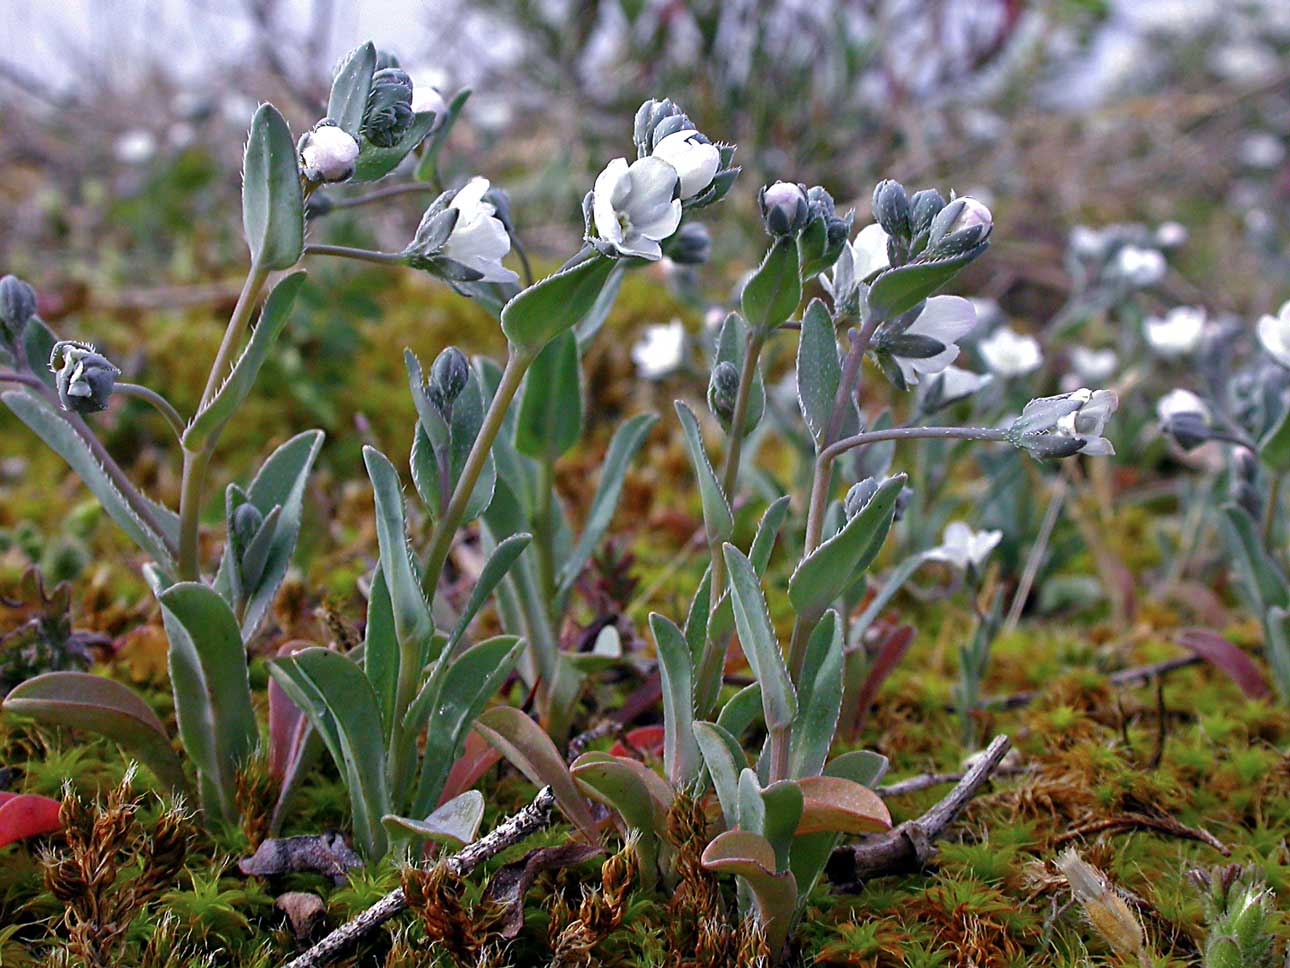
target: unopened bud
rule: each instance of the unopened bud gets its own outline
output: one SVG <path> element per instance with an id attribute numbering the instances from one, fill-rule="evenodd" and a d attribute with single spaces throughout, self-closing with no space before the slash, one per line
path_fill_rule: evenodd
<path id="1" fill-rule="evenodd" d="M 763 189 L 760 195 L 759 200 L 763 221 L 767 231 L 773 236 L 784 236 L 796 234 L 807 223 L 809 215 L 809 203 L 805 190 L 798 184 L 781 181 Z"/>
<path id="2" fill-rule="evenodd" d="M 395 146 L 415 119 L 412 107 L 413 82 L 407 73 L 398 68 L 386 68 L 373 74 L 362 131 L 367 140 L 379 147 L 389 148 Z"/>
<path id="3" fill-rule="evenodd" d="M 51 371 L 55 373 L 57 390 L 63 409 L 79 413 L 94 413 L 106 409 L 120 371 L 90 345 L 71 341 L 60 341 L 53 347 L 49 365 Z"/>
<path id="4" fill-rule="evenodd" d="M 992 230 L 992 216 L 988 208 L 975 198 L 964 196 L 948 203 L 936 216 L 929 227 L 928 248 L 940 249 L 951 246 L 959 250 L 970 248 L 984 240 Z"/>
<path id="5" fill-rule="evenodd" d="M 29 319 L 35 314 L 37 303 L 35 290 L 28 283 L 12 275 L 6 275 L 0 281 L 0 329 L 7 338 L 16 342 L 20 337 Z"/>
<path id="6" fill-rule="evenodd" d="M 916 192 L 911 200 L 910 212 L 911 234 L 916 237 L 928 231 L 933 221 L 946 205 L 944 198 L 935 190 L 930 189 Z"/>
<path id="7" fill-rule="evenodd" d="M 231 527 L 237 547 L 245 551 L 255 537 L 263 523 L 264 515 L 249 501 L 238 506 L 232 516 Z"/>
<path id="8" fill-rule="evenodd" d="M 887 179 L 877 184 L 873 196 L 873 211 L 875 220 L 880 224 L 888 236 L 907 240 L 911 234 L 911 203 L 905 188 L 895 180 Z"/>
<path id="9" fill-rule="evenodd" d="M 441 352 L 432 365 L 427 391 L 431 400 L 441 412 L 447 412 L 466 386 L 470 375 L 470 365 L 464 353 L 457 348 L 450 346 Z"/>
<path id="10" fill-rule="evenodd" d="M 844 499 L 844 510 L 848 520 L 862 512 L 877 491 L 880 483 L 874 478 L 869 477 L 853 485 L 848 491 Z"/>
<path id="11" fill-rule="evenodd" d="M 740 381 L 740 371 L 731 361 L 722 361 L 713 369 L 708 392 L 708 400 L 710 408 L 728 430 L 733 422 Z"/>
<path id="12" fill-rule="evenodd" d="M 672 261 L 680 265 L 701 265 L 708 260 L 711 250 L 711 239 L 708 229 L 703 223 L 686 221 L 668 243 L 667 254 Z"/>
<path id="13" fill-rule="evenodd" d="M 299 149 L 300 164 L 305 177 L 312 182 L 344 182 L 353 175 L 356 161 L 359 153 L 359 145 L 353 137 L 332 122 L 324 120 L 301 138 Z"/>

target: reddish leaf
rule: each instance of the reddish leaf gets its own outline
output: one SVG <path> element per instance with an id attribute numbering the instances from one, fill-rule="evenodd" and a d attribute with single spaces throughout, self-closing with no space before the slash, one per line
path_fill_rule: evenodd
<path id="1" fill-rule="evenodd" d="M 308 728 L 308 723 L 303 713 L 282 689 L 275 678 L 270 677 L 268 692 L 269 764 L 272 775 L 281 782 L 288 775 L 300 754 Z M 277 652 L 277 656 L 287 656 L 299 650 L 313 646 L 310 641 L 296 640 L 284 644 Z"/>
<path id="2" fill-rule="evenodd" d="M 851 714 L 852 727 L 848 734 L 853 739 L 863 727 L 870 709 L 883 682 L 898 665 L 910 647 L 915 634 L 914 626 L 902 625 L 886 634 L 880 645 L 868 669 Z"/>
<path id="3" fill-rule="evenodd" d="M 463 752 L 451 768 L 438 801 L 438 805 L 444 804 L 475 786 L 479 779 L 502 758 L 501 754 L 490 745 L 478 734 L 471 732 L 466 739 Z"/>
<path id="4" fill-rule="evenodd" d="M 17 794 L 0 791 L 0 847 L 30 837 L 57 832 L 62 828 L 59 818 L 60 803 L 56 800 L 33 794 Z"/>
<path id="5" fill-rule="evenodd" d="M 662 757 L 664 744 L 664 727 L 660 725 L 649 725 L 632 729 L 625 734 L 626 743 L 616 742 L 610 750 L 611 754 L 618 757 L 633 757 L 635 753 L 650 755 L 657 757 Z"/>
<path id="6" fill-rule="evenodd" d="M 1267 697 L 1271 690 L 1263 675 L 1250 657 L 1238 647 L 1209 629 L 1192 628 L 1181 631 L 1176 638 L 1180 644 L 1213 665 L 1225 674 L 1251 699 L 1260 699 Z"/>

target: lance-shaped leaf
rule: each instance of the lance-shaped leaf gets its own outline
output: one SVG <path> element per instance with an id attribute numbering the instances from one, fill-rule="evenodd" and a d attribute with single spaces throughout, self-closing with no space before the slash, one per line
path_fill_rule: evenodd
<path id="1" fill-rule="evenodd" d="M 424 653 L 433 629 L 430 613 L 413 565 L 412 553 L 407 541 L 401 486 L 394 465 L 374 447 L 366 446 L 363 451 L 364 460 L 373 486 L 381 569 L 390 592 L 395 627 L 402 655 L 410 661 L 415 661 L 418 672 L 425 659 Z"/>
<path id="2" fill-rule="evenodd" d="M 599 255 L 594 255 L 588 259 L 542 280 L 522 291 L 507 303 L 501 313 L 501 324 L 504 333 L 517 350 L 527 353 L 536 353 L 553 338 L 577 324 L 592 308 L 616 261 Z"/>
<path id="3" fill-rule="evenodd" d="M 449 636 L 446 647 L 447 654 L 451 654 L 464 635 L 471 622 L 486 602 L 496 587 L 505 577 L 512 565 L 532 540 L 532 536 L 526 532 L 508 536 L 495 547 L 475 581 L 474 587 Z"/>
<path id="4" fill-rule="evenodd" d="M 475 723 L 475 729 L 514 766 L 537 786 L 550 786 L 563 813 L 588 841 L 594 843 L 598 841 L 595 822 L 564 760 L 548 735 L 525 713 L 513 707 L 499 706 L 484 712 Z"/>
<path id="5" fill-rule="evenodd" d="M 1264 551 L 1258 527 L 1247 511 L 1237 504 L 1224 505 L 1224 534 L 1232 556 L 1236 562 L 1255 606 L 1262 614 L 1270 606 L 1285 607 L 1290 603 L 1290 583 L 1278 565 Z"/>
<path id="6" fill-rule="evenodd" d="M 743 288 L 741 302 L 743 316 L 753 328 L 766 334 L 792 316 L 801 300 L 801 284 L 796 242 L 792 236 L 784 236 L 776 240 L 756 271 Z"/>
<path id="7" fill-rule="evenodd" d="M 58 671 L 38 675 L 21 683 L 10 691 L 0 705 L 5 712 L 27 717 L 49 725 L 89 730 L 105 736 L 148 767 L 165 784 L 178 792 L 188 788 L 182 767 L 162 724 L 148 704 L 128 687 L 102 676 L 72 671 Z"/>
<path id="8" fill-rule="evenodd" d="M 252 757 L 260 739 L 251 698 L 247 662 L 238 624 L 228 604 L 209 586 L 196 582 L 182 582 L 157 593 L 169 645 L 169 669 L 174 692 L 176 717 L 185 750 L 196 766 L 202 782 L 203 808 L 229 821 L 236 819 L 235 795 L 237 771 Z"/>
<path id="9" fill-rule="evenodd" d="M 795 911 L 797 898 L 797 887 L 793 874 L 787 871 L 776 873 L 774 848 L 765 838 L 749 831 L 724 831 L 705 847 L 701 860 L 704 867 L 715 872 L 734 874 L 744 879 L 755 897 L 759 918 L 765 930 L 767 943 L 772 953 L 778 953 L 784 947 Z"/>
<path id="10" fill-rule="evenodd" d="M 675 401 L 675 408 L 682 426 L 685 441 L 697 478 L 707 536 L 710 542 L 727 540 L 733 535 L 734 519 L 728 500 L 721 487 L 703 444 L 697 420 L 690 408 L 680 401 Z"/>
<path id="11" fill-rule="evenodd" d="M 587 515 L 583 529 L 572 551 L 561 567 L 557 579 L 559 601 L 566 601 L 584 565 L 599 545 L 612 520 L 620 498 L 629 465 L 641 447 L 658 418 L 656 414 L 637 414 L 621 424 L 612 439 L 600 470 L 600 478 Z"/>
<path id="12" fill-rule="evenodd" d="M 437 802 L 453 763 L 460 756 L 472 723 L 510 675 L 524 647 L 523 641 L 513 636 L 497 636 L 470 648 L 454 658 L 445 650 L 438 665 L 408 710 L 404 726 L 417 733 L 426 726 L 426 742 L 414 808 L 420 814 Z"/>
<path id="13" fill-rule="evenodd" d="M 875 788 L 887 772 L 889 765 L 888 758 L 871 750 L 855 750 L 840 755 L 828 763 L 824 770 L 824 776 L 843 778 L 871 789 Z"/>
<path id="14" fill-rule="evenodd" d="M 888 269 L 879 276 L 870 287 L 867 298 L 870 310 L 878 320 L 892 319 L 909 310 L 948 283 L 959 271 L 985 251 L 989 244 L 986 240 L 970 250 L 954 257 L 927 262 L 918 262 Z"/>
<path id="15" fill-rule="evenodd" d="M 627 828 L 636 836 L 636 850 L 645 882 L 652 883 L 658 876 L 659 835 L 667 830 L 667 817 L 674 795 L 672 789 L 655 773 L 639 761 L 626 757 L 616 757 L 606 753 L 592 752 L 581 755 L 571 766 L 571 773 L 582 789 L 589 797 L 616 810 Z"/>
<path id="16" fill-rule="evenodd" d="M 799 681 L 799 710 L 791 735 L 789 766 L 791 777 L 807 777 L 817 775 L 824 765 L 835 734 L 840 714 L 843 691 L 843 644 L 841 622 L 836 611 L 828 610 L 810 635 Z"/>
<path id="17" fill-rule="evenodd" d="M 376 68 L 377 56 L 374 44 L 370 41 L 351 51 L 338 66 L 333 77 L 325 116 L 356 140 L 359 136 L 367 108 L 367 103 L 373 74 Z"/>
<path id="18" fill-rule="evenodd" d="M 374 144 L 360 134 L 359 141 L 360 149 L 350 181 L 356 183 L 375 181 L 392 172 L 430 133 L 436 125 L 437 115 L 432 110 L 417 113 L 406 131 L 393 146 L 385 147 Z"/>
<path id="19" fill-rule="evenodd" d="M 700 769 L 700 756 L 693 729 L 694 697 L 690 649 L 682 633 L 674 623 L 658 613 L 650 613 L 649 623 L 656 645 L 663 691 L 665 740 L 664 747 L 665 771 L 672 785 L 679 788 L 694 782 Z"/>
<path id="20" fill-rule="evenodd" d="M 786 727 L 793 721 L 797 711 L 796 695 L 769 618 L 760 581 L 750 561 L 734 545 L 724 544 L 723 552 L 729 576 L 736 626 L 742 648 L 761 690 L 766 727 L 772 731 Z"/>
<path id="21" fill-rule="evenodd" d="M 539 352 L 526 375 L 518 407 L 515 435 L 515 446 L 521 453 L 542 461 L 554 461 L 570 449 L 581 436 L 583 421 L 580 361 L 576 338 L 571 330 L 566 330 L 555 337 Z"/>
<path id="22" fill-rule="evenodd" d="M 867 833 L 891 829 L 891 817 L 886 805 L 877 794 L 858 783 L 836 776 L 805 777 L 798 781 L 805 802 L 797 831 L 799 835 L 825 832 L 836 833 Z"/>
<path id="23" fill-rule="evenodd" d="M 282 279 L 275 287 L 266 301 L 258 321 L 245 348 L 225 380 L 209 403 L 196 414 L 184 433 L 183 444 L 189 450 L 200 450 L 214 433 L 224 426 L 246 399 L 272 347 L 288 320 L 292 306 L 306 276 L 305 271 L 298 271 Z"/>
<path id="24" fill-rule="evenodd" d="M 580 354 L 585 354 L 594 338 L 603 326 L 613 308 L 626 273 L 623 262 L 617 262 L 591 308 L 574 327 Z"/>
<path id="25" fill-rule="evenodd" d="M 713 368 L 722 363 L 729 363 L 742 374 L 748 339 L 748 326 L 739 314 L 732 312 L 725 319 L 718 334 L 713 361 Z M 755 371 L 750 393 L 746 418 L 743 432 L 748 433 L 759 423 L 765 411 L 766 395 L 762 374 L 759 366 Z"/>
<path id="26" fill-rule="evenodd" d="M 739 795 L 738 786 L 740 774 L 746 767 L 746 758 L 737 739 L 721 726 L 707 722 L 695 722 L 694 734 L 703 756 L 704 762 L 713 783 L 728 828 L 733 828 L 739 824 Z"/>
<path id="27" fill-rule="evenodd" d="M 803 316 L 796 363 L 796 377 L 799 405 L 818 450 L 832 413 L 841 379 L 841 371 L 835 325 L 822 300 L 814 299 L 809 305 Z"/>
<path id="28" fill-rule="evenodd" d="M 440 805 L 422 821 L 389 814 L 382 818 L 382 822 L 391 840 L 410 836 L 418 840 L 427 840 L 459 848 L 475 840 L 484 814 L 485 804 L 483 794 L 476 790 L 468 790 Z"/>
<path id="29" fill-rule="evenodd" d="M 772 502 L 763 515 L 749 550 L 748 557 L 758 576 L 764 576 L 780 530 L 787 515 L 791 501 L 791 496 L 785 495 Z M 707 633 L 711 648 L 723 648 L 734 626 L 734 618 L 729 590 L 727 589 L 708 618 Z"/>
<path id="30" fill-rule="evenodd" d="M 1251 699 L 1261 699 L 1267 697 L 1271 690 L 1258 667 L 1248 655 L 1237 646 L 1211 630 L 1202 628 L 1183 629 L 1176 637 L 1179 643 L 1223 672 Z"/>
<path id="31" fill-rule="evenodd" d="M 375 692 L 382 718 L 387 746 L 397 715 L 397 691 L 399 664 L 399 647 L 390 592 L 379 563 L 372 578 L 369 594 L 363 653 L 364 671 Z"/>
<path id="32" fill-rule="evenodd" d="M 267 690 L 268 710 L 268 753 L 270 772 L 280 786 L 270 821 L 270 834 L 277 836 L 294 796 L 323 753 L 324 745 L 320 736 L 313 728 L 302 710 L 292 700 L 274 678 L 270 677 Z M 278 656 L 287 656 L 312 646 L 302 639 L 285 643 L 278 651 Z"/>
<path id="33" fill-rule="evenodd" d="M 355 840 L 369 860 L 385 855 L 388 839 L 380 819 L 392 811 L 385 770 L 384 737 L 376 697 L 362 669 L 350 659 L 325 648 L 309 648 L 272 662 L 269 671 L 309 719 L 322 738 L 347 787 L 350 797 Z"/>
<path id="34" fill-rule="evenodd" d="M 262 465 L 246 492 L 249 502 L 268 520 L 275 507 L 279 509 L 271 531 L 266 531 L 262 565 L 254 587 L 243 589 L 244 606 L 240 623 L 242 640 L 249 642 L 270 610 L 279 588 L 287 573 L 300 531 L 305 493 L 309 476 L 326 435 L 320 430 L 312 430 L 296 435 L 278 447 Z M 231 597 L 232 575 L 237 566 L 230 546 L 226 546 L 214 586 L 228 601 Z"/>
<path id="35" fill-rule="evenodd" d="M 762 723 L 763 717 L 760 686 L 755 682 L 744 687 L 734 694 L 723 706 L 719 714 L 717 723 L 735 737 L 741 739 L 747 731 L 757 724 Z"/>
<path id="36" fill-rule="evenodd" d="M 270 103 L 260 105 L 253 118 L 244 156 L 242 200 L 244 229 L 253 265 L 264 270 L 284 270 L 292 267 L 302 256 L 304 241 L 304 207 L 295 142 L 284 118 Z"/>
<path id="37" fill-rule="evenodd" d="M 165 571 L 173 572 L 175 563 L 162 535 L 139 517 L 85 442 L 48 402 L 25 390 L 11 390 L 0 394 L 0 398 L 18 418 L 65 461 L 94 495 L 112 520 Z M 156 505 L 151 505 L 160 525 L 165 528 L 165 520 L 158 512 L 165 511 Z"/>
<path id="38" fill-rule="evenodd" d="M 446 113 L 441 120 L 436 122 L 436 129 L 432 138 L 416 167 L 414 175 L 416 180 L 438 184 L 437 160 L 441 148 L 447 139 L 471 93 L 471 89 L 463 88 L 449 101 Z"/>
<path id="39" fill-rule="evenodd" d="M 790 579 L 789 598 L 797 614 L 808 621 L 815 621 L 868 566 L 878 554 L 891 526 L 897 499 L 905 483 L 905 475 L 897 475 L 884 481 L 862 510 L 848 521 L 838 533 L 817 548 L 799 564 Z"/>

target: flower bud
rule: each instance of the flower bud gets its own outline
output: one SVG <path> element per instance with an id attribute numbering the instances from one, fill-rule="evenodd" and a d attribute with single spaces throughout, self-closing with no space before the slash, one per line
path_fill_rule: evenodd
<path id="1" fill-rule="evenodd" d="M 711 237 L 705 224 L 697 222 L 685 222 L 667 243 L 666 253 L 673 262 L 679 265 L 701 265 L 707 261 L 711 251 Z"/>
<path id="2" fill-rule="evenodd" d="M 803 187 L 797 184 L 781 181 L 761 190 L 759 197 L 759 204 L 766 229 L 773 237 L 794 235 L 806 225 L 809 215 L 809 203 L 807 195 Z"/>
<path id="3" fill-rule="evenodd" d="M 740 373 L 735 364 L 729 361 L 722 361 L 716 365 L 712 372 L 708 392 L 708 402 L 711 410 L 719 419 L 728 431 L 733 423 L 740 381 Z"/>
<path id="4" fill-rule="evenodd" d="M 901 490 L 895 499 L 893 511 L 893 522 L 898 522 L 902 519 L 912 500 L 914 495 L 914 489 L 905 485 Z"/>
<path id="5" fill-rule="evenodd" d="M 72 341 L 60 341 L 54 345 L 50 359 L 50 370 L 55 373 L 57 390 L 63 409 L 79 413 L 93 413 L 106 409 L 120 371 L 90 345 Z"/>
<path id="6" fill-rule="evenodd" d="M 937 190 L 928 189 L 915 193 L 911 200 L 910 207 L 910 221 L 911 235 L 916 237 L 928 232 L 934 219 L 945 208 L 946 202 Z"/>
<path id="7" fill-rule="evenodd" d="M 957 253 L 971 248 L 987 238 L 992 230 L 992 216 L 988 208 L 979 201 L 969 196 L 964 196 L 947 203 L 930 223 L 927 249 L 953 250 Z"/>
<path id="8" fill-rule="evenodd" d="M 905 188 L 895 180 L 887 179 L 877 184 L 873 196 L 873 211 L 875 220 L 889 236 L 899 239 L 908 239 L 911 234 L 911 203 Z"/>
<path id="9" fill-rule="evenodd" d="M 456 347 L 450 346 L 443 350 L 437 357 L 432 365 L 427 389 L 428 397 L 442 413 L 446 413 L 464 389 L 470 377 L 470 365 L 464 353 Z"/>
<path id="10" fill-rule="evenodd" d="M 243 551 L 249 546 L 259 531 L 264 521 L 264 515 L 249 501 L 240 505 L 234 510 L 230 525 L 235 541 L 235 545 Z"/>
<path id="11" fill-rule="evenodd" d="M 315 182 L 340 182 L 352 177 L 360 146 L 354 138 L 329 120 L 325 120 L 301 137 L 299 148 L 300 165 L 306 179 Z"/>
<path id="12" fill-rule="evenodd" d="M 853 485 L 848 491 L 844 499 L 844 510 L 848 520 L 861 513 L 877 491 L 880 483 L 873 477 L 869 477 Z"/>
<path id="13" fill-rule="evenodd" d="M 644 102 L 636 112 L 634 122 L 633 139 L 642 157 L 652 153 L 655 146 L 670 134 L 683 130 L 692 130 L 696 128 L 681 108 L 667 98 L 660 100 L 652 99 Z"/>
<path id="14" fill-rule="evenodd" d="M 401 69 L 392 67 L 376 71 L 373 76 L 361 133 L 374 145 L 385 148 L 394 147 L 415 120 L 412 108 L 413 83 L 408 74 Z"/>
<path id="15" fill-rule="evenodd" d="M 19 339 L 29 319 L 35 314 L 37 303 L 35 290 L 28 283 L 12 275 L 5 275 L 0 281 L 0 332 L 8 339 L 15 342 Z"/>

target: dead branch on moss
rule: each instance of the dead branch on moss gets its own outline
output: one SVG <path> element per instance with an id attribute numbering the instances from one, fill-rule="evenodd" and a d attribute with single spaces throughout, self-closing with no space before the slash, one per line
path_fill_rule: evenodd
<path id="1" fill-rule="evenodd" d="M 826 876 L 841 891 L 854 891 L 863 880 L 921 869 L 930 861 L 935 849 L 933 844 L 992 776 L 1012 746 L 1006 734 L 995 737 L 979 758 L 947 795 L 916 820 L 906 822 L 887 832 L 868 837 L 858 843 L 845 845 L 834 851 L 826 867 Z"/>
<path id="2" fill-rule="evenodd" d="M 1232 850 L 1207 831 L 1186 825 L 1167 815 L 1152 815 L 1140 813 L 1126 813 L 1112 817 L 1102 818 L 1084 823 L 1069 830 L 1055 839 L 1052 843 L 1057 846 L 1098 833 L 1134 830 L 1147 830 L 1169 836 L 1198 841 L 1211 847 L 1224 856 L 1230 856 Z"/>
<path id="3" fill-rule="evenodd" d="M 455 876 L 464 876 L 497 854 L 550 825 L 554 818 L 555 797 L 550 787 L 543 787 L 530 803 L 486 835 L 468 845 L 442 863 Z M 388 894 L 369 909 L 335 930 L 298 957 L 286 964 L 283 968 L 319 968 L 335 960 L 350 946 L 405 909 L 408 903 L 401 887 Z"/>
<path id="4" fill-rule="evenodd" d="M 1127 686 L 1136 685 L 1160 678 L 1174 671 L 1196 665 L 1204 661 L 1200 656 L 1191 655 L 1121 670 L 1107 676 L 1107 681 L 1113 686 Z M 1010 710 L 1024 707 L 1035 701 L 1042 694 L 1042 690 L 1028 690 L 1005 696 L 984 699 L 981 706 L 994 711 Z"/>

